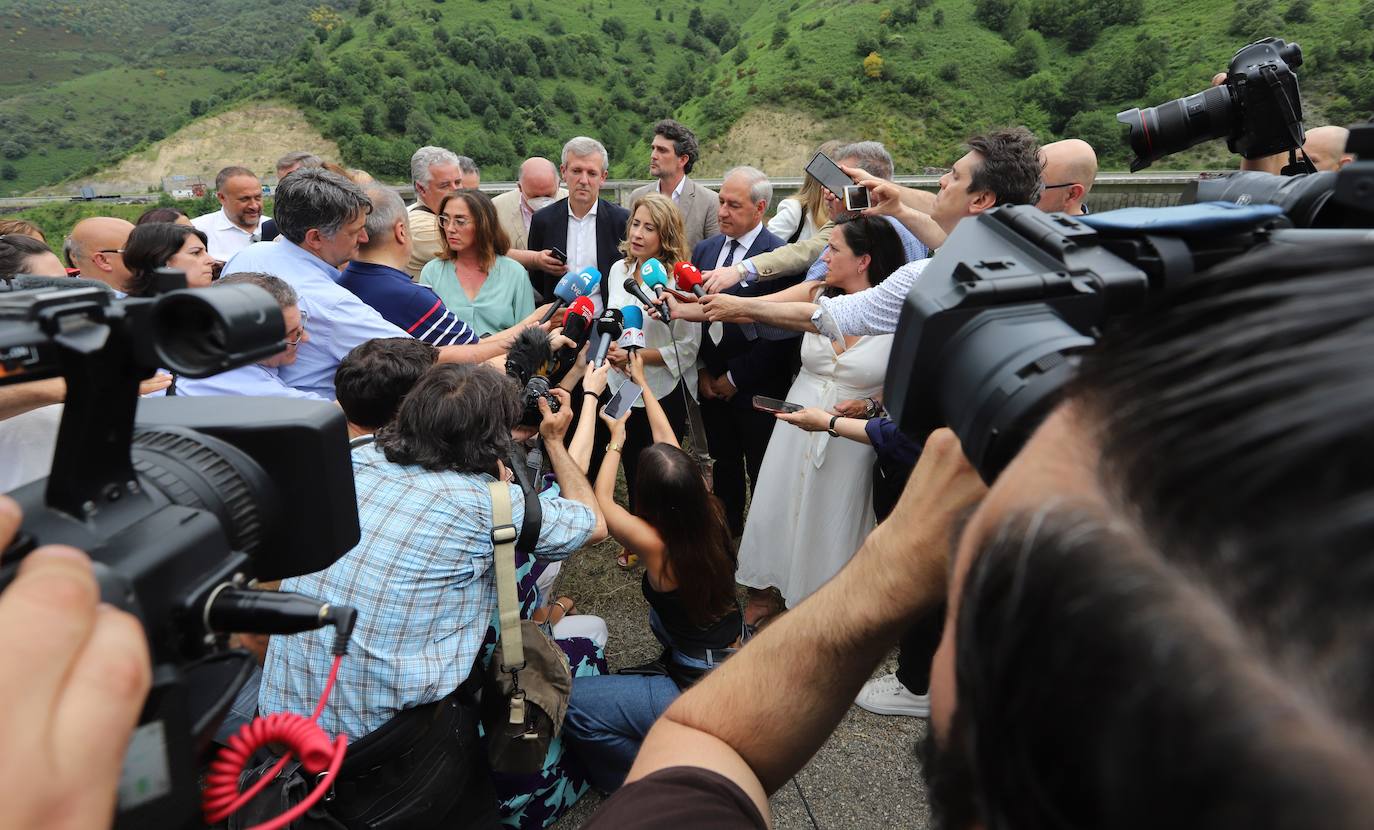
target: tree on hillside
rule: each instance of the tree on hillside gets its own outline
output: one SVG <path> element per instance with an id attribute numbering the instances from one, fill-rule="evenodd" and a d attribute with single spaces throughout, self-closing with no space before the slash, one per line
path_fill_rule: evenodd
<path id="1" fill-rule="evenodd" d="M 871 52 L 862 62 L 865 75 L 870 78 L 877 79 L 882 77 L 883 73 L 883 58 L 876 52 Z"/>
<path id="2" fill-rule="evenodd" d="M 1284 21 L 1291 23 L 1304 23 L 1308 22 L 1312 19 L 1311 0 L 1293 0 L 1284 15 Z"/>
<path id="3" fill-rule="evenodd" d="M 1032 30 L 1026 30 L 1014 42 L 1014 51 L 1008 62 L 1008 69 L 1014 74 L 1024 77 L 1034 74 L 1044 65 L 1048 58 L 1048 51 L 1043 37 L 1039 32 Z"/>

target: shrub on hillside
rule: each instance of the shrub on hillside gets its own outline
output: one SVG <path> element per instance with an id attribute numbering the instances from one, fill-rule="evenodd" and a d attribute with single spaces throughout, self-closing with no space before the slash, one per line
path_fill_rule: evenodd
<path id="1" fill-rule="evenodd" d="M 864 74 L 869 78 L 877 79 L 882 77 L 883 73 L 883 58 L 876 52 L 871 52 L 863 59 L 862 63 Z"/>

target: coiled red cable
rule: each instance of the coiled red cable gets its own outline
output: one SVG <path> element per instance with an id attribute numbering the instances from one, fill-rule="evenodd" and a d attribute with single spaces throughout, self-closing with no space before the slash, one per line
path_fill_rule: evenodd
<path id="1" fill-rule="evenodd" d="M 335 683 L 343 655 L 339 653 L 335 658 L 325 687 L 313 715 L 308 719 L 296 714 L 280 713 L 255 719 L 242 727 L 211 765 L 203 792 L 202 806 L 207 825 L 221 822 L 250 801 L 270 783 L 293 756 L 299 757 L 303 768 L 311 774 L 325 773 L 308 796 L 294 807 L 274 819 L 256 826 L 250 830 L 278 830 L 301 816 L 318 802 L 330 788 L 344 758 L 348 738 L 342 734 L 332 743 L 316 722 L 325 706 Z M 241 794 L 238 789 L 239 779 L 257 750 L 271 743 L 285 744 L 289 750 L 275 766 L 252 787 Z"/>

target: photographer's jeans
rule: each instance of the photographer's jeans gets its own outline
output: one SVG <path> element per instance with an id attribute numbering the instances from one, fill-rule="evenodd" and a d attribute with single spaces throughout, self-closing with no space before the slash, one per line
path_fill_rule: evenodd
<path id="1" fill-rule="evenodd" d="M 572 693 L 562 733 L 571 749 L 580 757 L 592 784 L 604 792 L 614 792 L 624 782 L 644 737 L 654 722 L 680 694 L 673 680 L 666 676 L 609 675 L 575 678 Z"/>

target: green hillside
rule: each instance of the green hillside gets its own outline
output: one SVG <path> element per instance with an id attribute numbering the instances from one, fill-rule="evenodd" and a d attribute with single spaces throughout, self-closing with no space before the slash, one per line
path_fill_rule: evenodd
<path id="1" fill-rule="evenodd" d="M 969 132 L 996 125 L 1023 122 L 1047 140 L 1073 134 L 1095 143 L 1108 167 L 1123 168 L 1127 158 L 1113 114 L 1201 90 L 1244 42 L 1269 33 L 1302 43 L 1307 61 L 1300 71 L 1309 124 L 1347 123 L 1374 110 L 1374 0 L 1115 0 L 692 0 L 687 3 L 576 0 L 336 0 L 339 12 L 314 0 L 96 0 L 43 29 L 28 82 L 0 84 L 0 94 L 37 86 L 38 90 L 0 101 L 0 154 L 0 190 L 23 190 L 126 152 L 206 108 L 226 107 L 245 97 L 278 97 L 296 103 L 343 151 L 345 163 L 397 181 L 407 178 L 408 157 L 419 143 L 440 143 L 478 159 L 489 179 L 508 178 L 528 154 L 555 156 L 563 140 L 579 132 L 599 137 L 611 150 L 613 176 L 645 175 L 648 130 L 656 119 L 673 114 L 705 139 L 720 139 L 746 113 L 761 105 L 833 126 L 838 137 L 883 139 L 904 170 L 947 164 Z M 83 47 L 101 40 L 84 27 L 87 5 L 106 11 L 132 7 L 143 24 L 122 29 L 133 64 L 112 47 L 87 58 Z M 38 37 L 22 17 L 50 4 L 40 0 L 0 0 L 0 39 L 15 43 Z M 1231 164 L 1220 141 L 1160 162 L 1161 168 L 1216 167 Z M 94 115 L 105 131 L 72 129 Z"/>
<path id="2" fill-rule="evenodd" d="M 76 175 L 87 174 L 169 134 L 205 112 L 254 93 L 257 73 L 293 48 L 313 27 L 311 10 L 333 11 L 321 0 L 0 0 L 0 44 L 6 56 L 6 71 L 0 74 L 0 193 L 20 193 Z"/>

